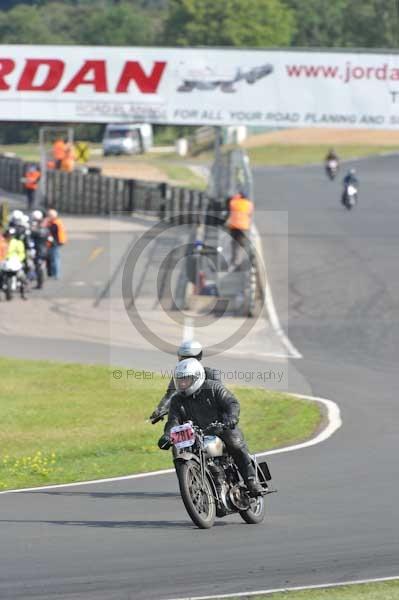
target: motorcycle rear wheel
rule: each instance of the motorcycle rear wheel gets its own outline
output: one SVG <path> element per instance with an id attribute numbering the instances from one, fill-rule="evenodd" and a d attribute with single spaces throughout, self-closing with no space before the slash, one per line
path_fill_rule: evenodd
<path id="1" fill-rule="evenodd" d="M 240 516 L 246 523 L 251 524 L 257 524 L 261 523 L 264 519 L 265 515 L 265 502 L 263 496 L 257 496 L 251 503 L 251 507 L 247 510 L 243 510 L 239 511 Z"/>
<path id="2" fill-rule="evenodd" d="M 190 517 L 196 526 L 202 529 L 207 529 L 212 527 L 214 523 L 216 515 L 216 508 L 215 501 L 210 483 L 205 476 L 204 485 L 201 480 L 201 474 L 200 467 L 193 459 L 180 464 L 176 469 L 181 495 L 186 509 Z"/>

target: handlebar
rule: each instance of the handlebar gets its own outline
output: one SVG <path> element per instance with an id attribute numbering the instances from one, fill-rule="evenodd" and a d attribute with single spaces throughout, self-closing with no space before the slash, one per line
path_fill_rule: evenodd
<path id="1" fill-rule="evenodd" d="M 227 426 L 222 422 L 215 421 L 215 422 L 210 423 L 207 427 L 202 430 L 203 432 L 204 433 L 212 429 L 220 430 L 223 431 L 227 429 Z"/>

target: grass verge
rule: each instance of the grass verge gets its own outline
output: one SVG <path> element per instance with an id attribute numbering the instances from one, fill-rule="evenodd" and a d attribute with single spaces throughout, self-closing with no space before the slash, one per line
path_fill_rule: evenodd
<path id="1" fill-rule="evenodd" d="M 207 181 L 203 178 L 197 175 L 189 168 L 183 165 L 163 162 L 158 159 L 151 162 L 166 174 L 167 178 L 171 183 L 175 183 L 178 185 L 183 185 L 191 189 L 205 190 L 207 186 Z"/>
<path id="2" fill-rule="evenodd" d="M 0 413 L 0 489 L 9 489 L 108 477 L 172 467 L 170 454 L 159 450 L 156 443 L 163 430 L 162 422 L 154 427 L 145 421 L 166 389 L 169 378 L 147 372 L 121 370 L 122 378 L 118 380 L 113 379 L 113 371 L 109 367 L 19 360 L 0 358 L 0 380 L 1 384 Z M 321 417 L 319 405 L 261 389 L 244 387 L 234 389 L 241 402 L 241 424 L 252 452 L 294 443 L 307 438 L 320 426 Z"/>
<path id="3" fill-rule="evenodd" d="M 295 145 L 273 144 L 272 145 L 250 148 L 247 150 L 252 165 L 257 166 L 289 166 L 302 165 L 316 163 L 323 163 L 326 155 L 331 146 L 327 145 Z M 351 159 L 398 151 L 395 147 L 391 146 L 339 145 L 334 147 L 338 155 L 342 159 Z"/>
<path id="4" fill-rule="evenodd" d="M 230 597 L 229 600 L 399 600 L 399 580 L 395 581 L 383 582 L 368 584 L 360 584 L 344 586 L 338 586 L 334 588 L 329 588 L 298 591 L 291 591 L 269 594 L 265 595 Z"/>
<path id="5" fill-rule="evenodd" d="M 16 144 L 14 145 L 0 145 L 0 154 L 5 153 L 11 153 L 16 155 L 16 157 L 21 158 L 26 161 L 39 161 L 39 148 L 38 144 Z"/>
<path id="6" fill-rule="evenodd" d="M 118 176 L 128 178 L 132 176 L 126 163 L 128 160 L 133 167 L 149 165 L 147 166 L 155 168 L 164 175 L 164 179 L 174 185 L 183 186 L 193 189 L 205 190 L 207 185 L 206 180 L 193 172 L 187 165 L 181 163 L 177 155 L 172 155 L 176 161 L 165 160 L 162 156 L 155 152 L 150 153 L 143 155 L 136 155 L 128 157 L 124 156 L 120 157 L 109 157 L 105 159 L 100 155 L 103 169 L 105 174 L 107 174 L 106 168 L 107 164 L 118 168 L 122 163 L 125 169 L 122 168 Z M 39 161 L 39 148 L 37 144 L 17 144 L 15 145 L 0 145 L 0 154 L 5 153 L 12 153 L 17 157 L 27 161 Z M 97 155 L 93 155 L 89 164 L 97 164 Z M 99 148 L 99 145 L 91 145 L 92 148 Z"/>

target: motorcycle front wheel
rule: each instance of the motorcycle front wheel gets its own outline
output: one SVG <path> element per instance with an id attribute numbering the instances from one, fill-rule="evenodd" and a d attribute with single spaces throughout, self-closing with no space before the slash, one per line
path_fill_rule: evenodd
<path id="1" fill-rule="evenodd" d="M 45 276 L 45 272 L 44 265 L 40 264 L 41 265 L 38 265 L 36 273 L 37 281 L 37 289 L 42 289 L 43 287 Z"/>
<path id="2" fill-rule="evenodd" d="M 259 496 L 251 500 L 251 507 L 247 510 L 243 510 L 239 511 L 240 515 L 245 522 L 249 524 L 257 524 L 261 523 L 264 519 L 265 515 L 265 502 L 263 496 Z"/>
<path id="3" fill-rule="evenodd" d="M 180 491 L 184 505 L 190 517 L 196 526 L 202 529 L 206 529 L 212 527 L 214 523 L 216 515 L 216 506 L 211 486 L 206 476 L 202 482 L 200 466 L 193 460 L 181 463 L 176 466 L 176 471 L 179 483 Z"/>
<path id="4" fill-rule="evenodd" d="M 7 278 L 5 293 L 6 299 L 7 301 L 11 301 L 13 296 L 13 285 L 12 278 L 10 277 Z"/>

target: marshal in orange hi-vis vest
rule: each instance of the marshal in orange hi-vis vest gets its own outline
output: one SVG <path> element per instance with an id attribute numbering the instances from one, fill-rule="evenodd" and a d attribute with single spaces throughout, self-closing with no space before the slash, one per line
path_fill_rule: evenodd
<path id="1" fill-rule="evenodd" d="M 25 184 L 24 184 L 26 189 L 35 190 L 38 188 L 38 183 L 41 175 L 40 171 L 36 169 L 31 169 L 33 170 L 28 170 L 25 175 Z"/>
<path id="2" fill-rule="evenodd" d="M 229 203 L 229 216 L 228 225 L 230 229 L 237 229 L 242 231 L 246 231 L 250 229 L 253 210 L 253 202 L 246 198 L 239 195 L 232 197 Z"/>

